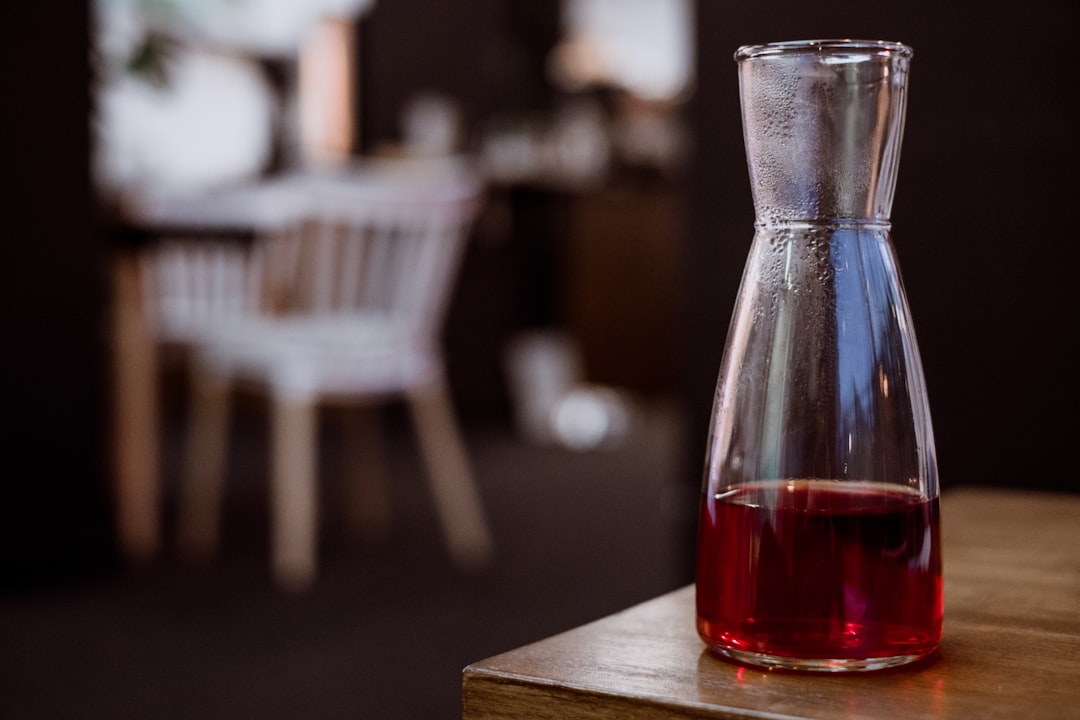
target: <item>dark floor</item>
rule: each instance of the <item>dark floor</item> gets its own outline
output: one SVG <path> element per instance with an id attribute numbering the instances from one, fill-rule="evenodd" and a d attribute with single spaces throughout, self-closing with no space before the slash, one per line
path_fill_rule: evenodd
<path id="1" fill-rule="evenodd" d="M 447 559 L 407 426 L 390 411 L 388 441 L 394 479 L 394 525 L 388 538 L 375 544 L 351 540 L 337 511 L 336 438 L 331 429 L 324 439 L 324 513 L 320 574 L 312 590 L 296 597 L 277 591 L 266 569 L 265 435 L 256 412 L 237 434 L 221 556 L 209 567 L 185 567 L 168 547 L 163 557 L 142 568 L 122 568 L 56 587 L 11 593 L 0 598 L 0 718 L 232 718 L 301 718 L 442 719 L 459 717 L 461 670 L 469 663 L 582 624 L 674 588 L 686 581 L 686 498 L 675 478 L 677 430 L 670 413 L 653 409 L 642 416 L 629 441 L 614 449 L 582 453 L 524 444 L 504 425 L 468 428 L 468 440 L 497 542 L 497 557 L 491 568 L 473 575 L 457 570 Z"/>

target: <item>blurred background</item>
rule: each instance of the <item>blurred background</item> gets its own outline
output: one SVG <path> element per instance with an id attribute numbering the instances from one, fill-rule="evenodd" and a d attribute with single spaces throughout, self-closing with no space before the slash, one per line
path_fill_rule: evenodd
<path id="1" fill-rule="evenodd" d="M 1077 248 L 1068 214 L 1078 187 L 1072 43 L 1078 12 L 1072 0 L 983 3 L 978 11 L 937 3 L 656 0 L 321 0 L 97 0 L 62 4 L 6 3 L 0 10 L 4 349 L 4 471 L 0 487 L 0 715 L 6 717 L 304 717 L 441 718 L 459 715 L 460 671 L 466 664 L 602 616 L 692 581 L 694 517 L 709 411 L 726 330 L 753 229 L 732 54 L 743 43 L 825 37 L 900 39 L 916 48 L 892 229 L 927 375 L 943 487 L 983 485 L 1075 492 Z M 394 406 L 383 416 L 395 479 L 393 528 L 379 543 L 353 540 L 332 510 L 344 438 L 328 429 L 321 439 L 325 505 L 318 580 L 302 595 L 282 593 L 266 573 L 266 408 L 253 399 L 237 409 L 221 554 L 210 565 L 192 566 L 176 558 L 170 538 L 187 392 L 182 368 L 161 367 L 162 547 L 137 563 L 121 554 L 115 530 L 114 264 L 154 238 L 131 210 L 152 193 L 206 191 L 302 168 L 341 167 L 356 158 L 466 156 L 484 178 L 485 202 L 471 234 L 444 332 L 450 383 L 496 543 L 492 565 L 468 574 L 447 561 L 406 420 Z"/>

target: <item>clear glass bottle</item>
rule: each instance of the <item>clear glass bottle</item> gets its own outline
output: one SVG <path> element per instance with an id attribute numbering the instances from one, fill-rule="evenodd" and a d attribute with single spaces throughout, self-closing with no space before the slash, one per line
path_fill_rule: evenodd
<path id="1" fill-rule="evenodd" d="M 896 42 L 823 40 L 747 46 L 737 51 L 745 142 L 756 214 L 755 233 L 731 323 L 714 402 L 701 501 L 697 574 L 697 627 L 710 649 L 737 661 L 773 668 L 827 671 L 870 670 L 908 663 L 931 653 L 940 641 L 943 611 L 936 456 L 924 378 L 908 306 L 890 236 L 890 215 L 904 123 L 910 48 Z"/>

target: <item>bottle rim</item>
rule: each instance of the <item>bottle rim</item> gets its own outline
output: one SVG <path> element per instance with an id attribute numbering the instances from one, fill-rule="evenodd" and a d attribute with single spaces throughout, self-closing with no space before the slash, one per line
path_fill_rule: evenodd
<path id="1" fill-rule="evenodd" d="M 826 39 L 774 42 L 740 46 L 734 56 L 737 62 L 766 57 L 802 55 L 862 55 L 884 57 L 897 57 L 909 59 L 913 56 L 913 48 L 902 43 L 893 41 L 849 39 Z"/>

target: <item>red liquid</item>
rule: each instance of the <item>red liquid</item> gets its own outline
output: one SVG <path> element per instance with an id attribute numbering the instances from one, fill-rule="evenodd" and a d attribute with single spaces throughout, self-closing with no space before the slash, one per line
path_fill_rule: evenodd
<path id="1" fill-rule="evenodd" d="M 758 482 L 703 498 L 700 519 L 697 576 L 697 632 L 710 647 L 724 654 L 756 654 L 783 658 L 851 660 L 925 656 L 939 644 L 942 626 L 942 595 L 938 500 L 929 501 L 899 486 L 821 480 Z"/>

